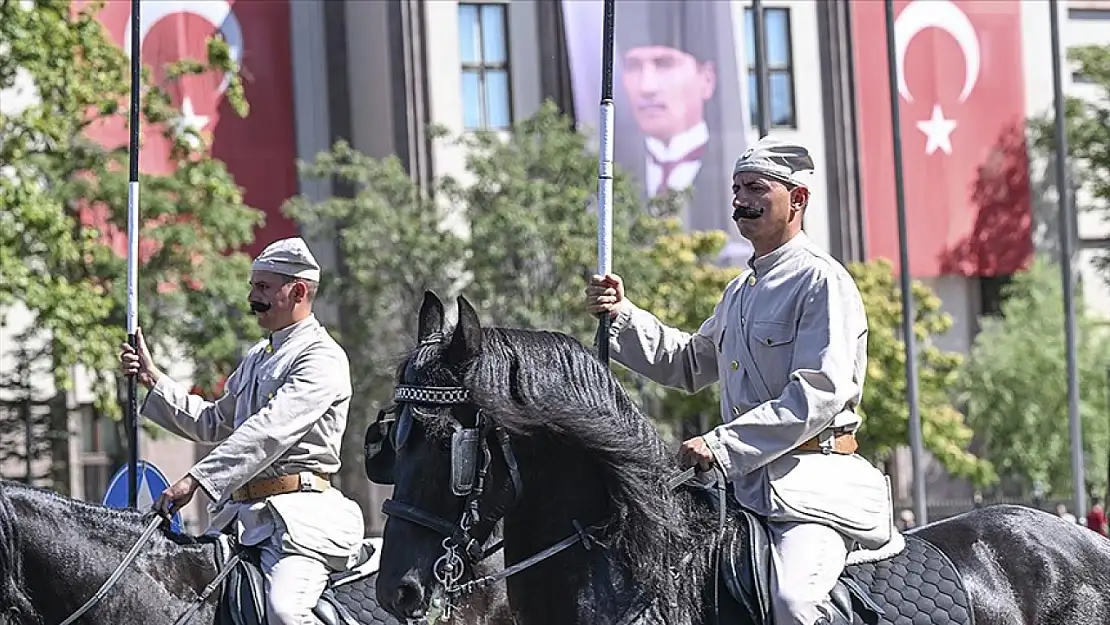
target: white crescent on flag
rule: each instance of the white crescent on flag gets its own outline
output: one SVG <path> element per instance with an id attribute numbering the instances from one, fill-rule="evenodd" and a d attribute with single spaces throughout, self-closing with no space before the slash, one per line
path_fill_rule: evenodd
<path id="1" fill-rule="evenodd" d="M 225 0 L 160 0 L 143 3 L 140 16 L 140 47 L 155 24 L 165 18 L 178 13 L 186 13 L 198 16 L 208 22 L 221 33 L 228 45 L 231 58 L 237 65 L 241 64 L 244 44 L 241 26 L 230 4 Z M 125 31 L 123 45 L 124 52 L 130 57 L 131 51 L 131 30 L 129 26 Z M 222 95 L 230 83 L 230 76 L 226 76 L 216 90 L 217 95 Z M 129 11 L 128 24 L 131 20 Z"/>
<path id="2" fill-rule="evenodd" d="M 978 35 L 968 17 L 959 7 L 949 0 L 912 0 L 901 12 L 896 19 L 894 27 L 895 32 L 896 58 L 899 94 L 908 102 L 913 102 L 913 96 L 907 82 L 904 69 L 906 52 L 909 44 L 916 35 L 927 28 L 933 27 L 943 30 L 953 37 L 960 47 L 965 59 L 965 78 L 959 101 L 964 102 L 974 89 L 979 77 L 981 59 Z"/>

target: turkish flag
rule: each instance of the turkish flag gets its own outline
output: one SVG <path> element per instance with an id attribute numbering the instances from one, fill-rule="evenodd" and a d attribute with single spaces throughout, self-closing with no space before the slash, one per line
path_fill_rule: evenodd
<path id="1" fill-rule="evenodd" d="M 899 91 L 910 270 L 916 278 L 944 275 L 992 276 L 1010 274 L 1026 266 L 1032 256 L 1031 207 L 1025 130 L 1026 122 L 1019 0 L 913 0 L 895 2 L 895 36 L 901 62 Z M 886 258 L 899 265 L 896 203 L 884 2 L 852 2 L 862 186 L 868 257 Z"/>
<path id="2" fill-rule="evenodd" d="M 223 161 L 239 186 L 243 187 L 245 203 L 266 213 L 265 224 L 255 232 L 256 241 L 244 251 L 254 256 L 274 239 L 298 235 L 296 225 L 279 211 L 283 202 L 297 192 L 295 125 L 292 89 L 289 10 L 288 0 L 162 0 L 141 3 L 141 64 L 152 69 L 155 82 L 167 90 L 174 105 L 183 111 L 179 123 L 190 125 L 211 138 L 211 155 Z M 224 97 L 226 86 L 224 75 L 214 72 L 201 76 L 188 76 L 168 84 L 164 81 L 165 65 L 184 58 L 205 61 L 207 57 L 206 39 L 221 33 L 241 67 L 240 75 L 251 110 L 246 118 L 238 117 Z M 162 135 L 163 129 L 144 126 L 140 154 L 140 169 L 145 173 L 168 173 L 173 164 L 168 160 L 170 145 Z M 130 1 L 109 0 L 97 16 L 114 42 L 130 51 Z M 121 117 L 88 129 L 90 137 L 109 146 L 127 146 L 126 120 Z M 113 246 L 126 253 L 126 233 L 112 233 Z M 88 2 L 75 2 L 74 10 L 81 10 Z M 123 247 L 117 244 L 121 234 Z"/>

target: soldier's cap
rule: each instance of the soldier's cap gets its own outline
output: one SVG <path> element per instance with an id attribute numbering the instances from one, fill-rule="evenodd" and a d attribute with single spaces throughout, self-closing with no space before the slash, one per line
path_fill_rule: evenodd
<path id="1" fill-rule="evenodd" d="M 304 240 L 299 237 L 283 239 L 273 242 L 264 249 L 253 262 L 252 271 L 265 271 L 287 276 L 318 282 L 320 278 L 320 267 Z"/>
<path id="2" fill-rule="evenodd" d="M 797 143 L 776 139 L 769 136 L 763 138 L 743 153 L 735 162 L 733 176 L 739 173 L 746 172 L 761 174 L 791 185 L 808 187 L 808 180 L 814 173 L 815 168 L 813 160 L 807 148 Z"/>

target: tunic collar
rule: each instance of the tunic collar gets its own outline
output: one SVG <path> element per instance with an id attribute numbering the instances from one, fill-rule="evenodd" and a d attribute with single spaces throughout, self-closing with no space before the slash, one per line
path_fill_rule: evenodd
<path id="1" fill-rule="evenodd" d="M 774 250 L 762 256 L 749 259 L 748 264 L 756 274 L 764 274 L 793 252 L 807 247 L 810 241 L 807 235 L 800 230 L 794 237 Z"/>
<path id="2" fill-rule="evenodd" d="M 320 325 L 314 314 L 311 314 L 301 321 L 274 332 L 269 337 L 269 344 L 266 350 L 270 352 L 278 350 L 293 336 L 316 328 Z"/>

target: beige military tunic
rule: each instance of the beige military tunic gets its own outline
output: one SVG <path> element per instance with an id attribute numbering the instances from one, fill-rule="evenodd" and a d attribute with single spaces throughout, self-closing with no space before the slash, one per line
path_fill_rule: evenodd
<path id="1" fill-rule="evenodd" d="M 360 506 L 333 487 L 321 493 L 301 492 L 277 495 L 258 502 L 231 502 L 232 493 L 253 479 L 305 472 L 335 474 L 340 466 L 340 449 L 352 393 L 348 356 L 312 314 L 305 320 L 279 331 L 255 345 L 226 382 L 225 394 L 213 403 L 188 393 L 181 385 L 164 375 L 146 398 L 141 413 L 173 433 L 200 442 L 219 444 L 189 471 L 215 503 L 211 509 L 216 513 L 209 531 L 220 531 L 234 521 L 240 542 L 247 545 L 261 544 L 277 534 L 283 551 L 316 558 L 335 569 L 343 569 L 356 557 L 365 533 Z"/>
<path id="2" fill-rule="evenodd" d="M 731 484 L 740 504 L 772 521 L 822 523 L 864 546 L 873 549 L 889 541 L 892 526 L 889 484 L 884 475 L 861 457 L 794 450 L 815 435 L 827 440 L 835 428 L 853 432 L 861 423 L 855 409 L 861 400 L 866 368 L 867 323 L 860 294 L 845 268 L 813 244 L 803 232 L 774 252 L 753 260 L 750 269 L 730 283 L 712 315 L 693 335 L 664 325 L 655 316 L 627 302 L 611 328 L 611 354 L 617 362 L 662 384 L 694 392 L 719 380 L 723 423 L 704 437 Z"/>

